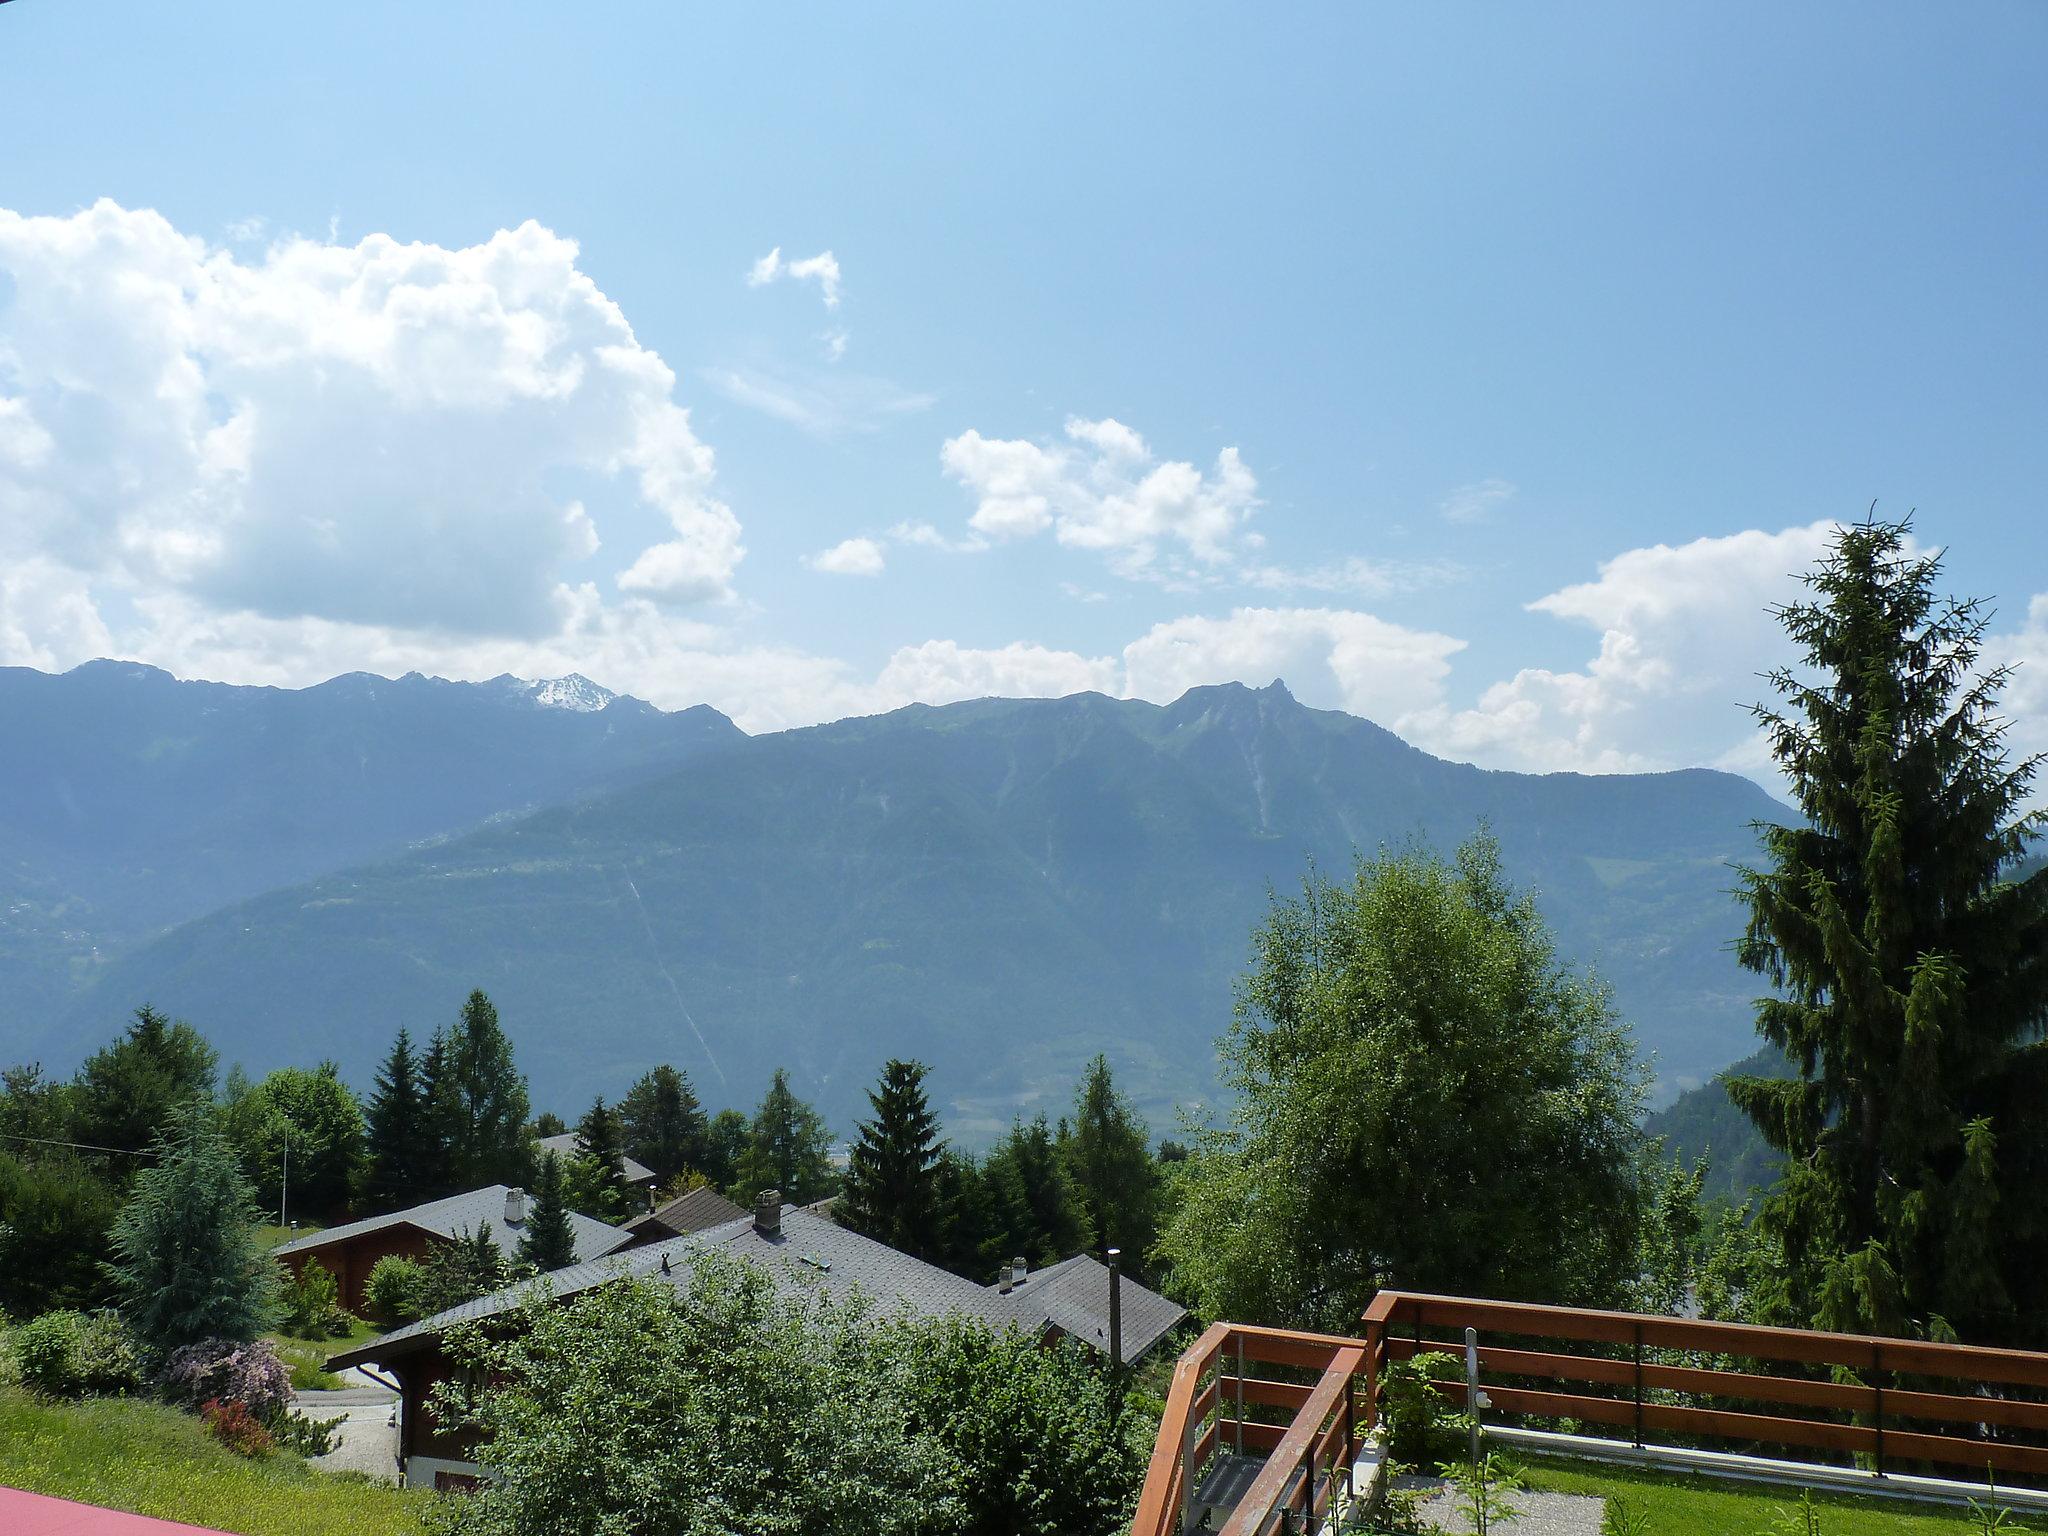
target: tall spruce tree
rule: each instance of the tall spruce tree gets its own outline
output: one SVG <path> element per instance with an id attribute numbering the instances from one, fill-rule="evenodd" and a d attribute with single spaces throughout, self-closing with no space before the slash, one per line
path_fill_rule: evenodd
<path id="1" fill-rule="evenodd" d="M 1909 550 L 1909 524 L 1872 522 L 1840 530 L 1828 556 L 1806 579 L 1812 596 L 1777 612 L 1804 665 L 1770 675 L 1778 703 L 1756 711 L 1804 821 L 1760 828 L 1765 859 L 1741 876 L 1750 919 L 1738 955 L 1779 992 L 1758 1002 L 1758 1031 L 1790 1055 L 1800 1074 L 1791 1080 L 1733 1079 L 1728 1090 L 1787 1166 L 1762 1215 L 1788 1260 L 1771 1310 L 1786 1321 L 1860 1331 L 2040 1343 L 2048 1332 L 2048 1051 L 2048 876 L 2013 877 L 2042 821 L 2021 809 L 2040 760 L 2013 761 L 1995 705 L 2009 670 L 1978 666 L 1988 616 L 1978 603 L 1938 596 L 1939 559 Z"/>
<path id="2" fill-rule="evenodd" d="M 991 1151 L 982 1168 L 993 1218 L 990 1240 L 999 1244 L 998 1261 L 1021 1256 L 1035 1264 L 1054 1263 L 1090 1246 L 1094 1234 L 1085 1207 L 1048 1121 L 1042 1114 L 1029 1123 L 1018 1121 Z"/>
<path id="3" fill-rule="evenodd" d="M 567 1170 L 568 1200 L 575 1209 L 598 1220 L 617 1223 L 630 1213 L 630 1200 L 623 1167 L 624 1154 L 618 1114 L 599 1096 L 576 1125 L 576 1154 Z"/>
<path id="4" fill-rule="evenodd" d="M 366 1110 L 366 1133 L 369 1161 L 364 1180 L 364 1205 L 373 1215 L 419 1203 L 440 1192 L 441 1150 L 429 1107 L 422 1062 L 414 1051 L 408 1029 L 400 1026 L 391 1049 L 375 1077 Z"/>
<path id="5" fill-rule="evenodd" d="M 174 1108 L 154 1145 L 155 1160 L 141 1171 L 111 1233 L 112 1271 L 123 1314 L 147 1350 L 158 1359 L 180 1346 L 209 1338 L 252 1340 L 274 1320 L 278 1267 L 256 1241 L 256 1199 L 210 1106 L 188 1100 Z"/>
<path id="6" fill-rule="evenodd" d="M 1121 1248 L 1125 1264 L 1141 1270 L 1157 1236 L 1161 1181 L 1150 1150 L 1148 1128 L 1115 1086 L 1106 1056 L 1098 1054 L 1088 1065 L 1076 1091 L 1073 1122 L 1062 1124 L 1059 1146 L 1098 1246 Z"/>
<path id="7" fill-rule="evenodd" d="M 686 1074 L 671 1065 L 660 1065 L 632 1084 L 619 1106 L 625 1153 L 655 1172 L 659 1184 L 666 1185 L 686 1170 L 706 1173 L 709 1123 Z"/>
<path id="8" fill-rule="evenodd" d="M 830 1164 L 831 1139 L 823 1119 L 816 1109 L 793 1092 L 785 1069 L 778 1068 L 749 1128 L 747 1140 L 738 1160 L 736 1177 L 728 1193 L 737 1202 L 749 1206 L 763 1189 L 780 1189 L 785 1199 L 798 1204 L 814 1201 L 832 1193 L 836 1182 Z"/>
<path id="9" fill-rule="evenodd" d="M 945 1240 L 940 1228 L 938 1168 L 941 1154 L 936 1122 L 923 1087 L 927 1069 L 922 1063 L 892 1059 L 885 1064 L 879 1086 L 868 1094 L 875 1118 L 861 1124 L 834 1216 L 841 1224 L 918 1258 L 933 1259 L 941 1254 Z"/>
<path id="10" fill-rule="evenodd" d="M 545 1274 L 575 1263 L 574 1229 L 570 1220 L 564 1172 L 560 1157 L 554 1150 L 543 1153 L 536 1178 L 534 1197 L 517 1253 L 520 1261 Z"/>
<path id="11" fill-rule="evenodd" d="M 526 1083 L 515 1066 L 512 1047 L 493 1004 L 481 990 L 473 990 L 455 1026 L 447 1033 L 444 1060 L 436 1083 L 446 1082 L 440 1113 L 449 1121 L 452 1178 L 457 1188 L 467 1189 L 498 1182 L 524 1184 L 531 1164 L 526 1125 L 531 1111 Z"/>

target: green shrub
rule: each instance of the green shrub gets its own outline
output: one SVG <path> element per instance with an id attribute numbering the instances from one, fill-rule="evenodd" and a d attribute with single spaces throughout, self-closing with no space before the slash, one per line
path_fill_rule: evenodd
<path id="1" fill-rule="evenodd" d="M 427 1278 L 424 1268 L 415 1261 L 395 1255 L 386 1255 L 378 1260 L 372 1268 L 365 1284 L 365 1305 L 374 1321 L 387 1326 L 397 1326 L 417 1320 L 423 1315 Z"/>
<path id="2" fill-rule="evenodd" d="M 1404 1361 L 1388 1363 L 1382 1374 L 1383 1415 L 1389 1431 L 1389 1453 L 1395 1460 L 1414 1466 L 1432 1466 L 1464 1454 L 1468 1420 L 1456 1402 L 1430 1384 L 1438 1382 L 1457 1382 L 1463 1379 L 1463 1364 L 1456 1356 L 1441 1352 L 1424 1352 Z"/>
<path id="3" fill-rule="evenodd" d="M 307 1260 L 297 1278 L 286 1281 L 282 1289 L 285 1331 L 301 1338 L 317 1339 L 347 1335 L 350 1326 L 348 1315 L 339 1305 L 337 1284 L 331 1272 L 317 1260 Z"/>
<path id="4" fill-rule="evenodd" d="M 76 1361 L 85 1318 L 74 1311 L 52 1311 L 33 1319 L 15 1332 L 15 1347 L 22 1384 L 50 1396 L 68 1396 L 77 1394 Z"/>
<path id="5" fill-rule="evenodd" d="M 85 1392 L 100 1395 L 124 1394 L 140 1387 L 143 1381 L 141 1352 L 132 1333 L 118 1314 L 110 1310 L 88 1314 L 78 1339 L 77 1372 Z"/>

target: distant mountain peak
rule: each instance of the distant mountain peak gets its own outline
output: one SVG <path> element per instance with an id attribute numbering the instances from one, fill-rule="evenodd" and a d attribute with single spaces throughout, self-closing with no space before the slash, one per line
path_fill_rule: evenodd
<path id="1" fill-rule="evenodd" d="M 493 680 L 509 692 L 523 696 L 534 708 L 555 709 L 578 713 L 593 713 L 605 709 L 620 696 L 578 673 L 570 673 L 558 678 L 527 680 L 506 675 Z"/>

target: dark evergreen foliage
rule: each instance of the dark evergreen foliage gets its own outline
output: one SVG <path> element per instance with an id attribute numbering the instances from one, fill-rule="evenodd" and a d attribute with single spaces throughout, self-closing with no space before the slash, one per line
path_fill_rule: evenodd
<path id="1" fill-rule="evenodd" d="M 1061 1125 L 1060 1149 L 1096 1247 L 1119 1247 L 1127 1268 L 1141 1272 L 1157 1235 L 1161 1181 L 1149 1147 L 1149 1129 L 1115 1087 L 1107 1058 L 1099 1053 L 1088 1065 L 1076 1092 L 1073 1121 Z"/>
<path id="2" fill-rule="evenodd" d="M 1765 859 L 1742 875 L 1750 915 L 1739 958 L 1778 990 L 1757 1004 L 1758 1031 L 1797 1065 L 1795 1079 L 1734 1078 L 1728 1091 L 1787 1165 L 1762 1215 L 1787 1260 L 1775 1308 L 1788 1321 L 1841 1329 L 2038 1344 L 2048 1333 L 2048 1051 L 2048 874 L 2012 878 L 2043 820 L 2023 808 L 2040 760 L 2013 761 L 1995 705 L 2010 671 L 1979 666 L 1987 614 L 1977 603 L 1938 596 L 1939 558 L 1911 552 L 1908 523 L 1870 522 L 1840 530 L 1828 558 L 1806 580 L 1813 596 L 1778 612 L 1803 661 L 1769 678 L 1779 703 L 1756 710 L 1804 821 L 1760 827 Z"/>
<path id="3" fill-rule="evenodd" d="M 710 1183 L 722 1189 L 731 1188 L 738 1179 L 740 1160 L 746 1148 L 749 1132 L 749 1121 L 741 1111 L 728 1108 L 719 1111 L 709 1122 L 704 1165 L 701 1171 Z"/>
<path id="4" fill-rule="evenodd" d="M 17 1155 L 0 1152 L 0 1315 L 21 1319 L 59 1308 L 90 1310 L 110 1300 L 110 1284 L 103 1265 L 107 1234 L 120 1208 L 112 1186 L 90 1164 L 67 1152 L 40 1147 Z"/>
<path id="5" fill-rule="evenodd" d="M 1093 1232 L 1086 1209 L 1056 1137 L 1042 1114 L 1027 1124 L 1019 1120 L 992 1150 L 982 1165 L 993 1237 L 1004 1251 L 993 1255 L 998 1262 L 1020 1256 L 1035 1265 L 1056 1262 L 1093 1245 Z"/>
<path id="6" fill-rule="evenodd" d="M 414 1052 L 409 1031 L 401 1026 L 375 1079 L 366 1112 L 368 1166 L 363 1185 L 365 1211 L 373 1214 L 414 1205 L 442 1191 L 445 1157 L 430 1113 L 423 1061 Z"/>
<path id="7" fill-rule="evenodd" d="M 569 1203 L 583 1214 L 605 1222 L 618 1222 L 629 1214 L 631 1202 L 623 1168 L 624 1155 L 619 1116 L 600 1096 L 576 1125 L 576 1153 L 566 1172 Z"/>
<path id="8" fill-rule="evenodd" d="M 453 1240 L 436 1247 L 426 1264 L 421 1303 L 424 1315 L 432 1315 L 502 1289 L 512 1280 L 511 1267 L 487 1226 L 461 1230 Z"/>
<path id="9" fill-rule="evenodd" d="M 575 1263 L 574 1233 L 570 1219 L 564 1173 L 559 1155 L 551 1150 L 543 1152 L 536 1178 L 534 1197 L 520 1242 L 518 1260 L 545 1274 Z"/>
<path id="10" fill-rule="evenodd" d="M 863 1123 L 851 1150 L 844 1186 L 834 1209 L 835 1219 L 902 1252 L 931 1260 L 947 1247 L 940 1226 L 938 1169 L 941 1153 L 936 1116 L 932 1113 L 923 1085 L 927 1070 L 921 1063 L 893 1059 L 885 1064 L 880 1084 L 869 1096 L 875 1118 Z"/>
<path id="11" fill-rule="evenodd" d="M 72 1088 L 72 1139 L 98 1147 L 132 1151 L 147 1150 L 171 1123 L 179 1106 L 212 1098 L 216 1083 L 217 1055 L 194 1027 L 182 1021 L 173 1021 L 146 1003 L 137 1009 L 125 1034 L 87 1059 Z M 129 1165 L 125 1159 L 114 1173 L 125 1178 Z"/>
<path id="12" fill-rule="evenodd" d="M 709 1123 L 686 1073 L 665 1063 L 644 1075 L 631 1086 L 619 1105 L 626 1154 L 653 1171 L 659 1184 L 665 1186 L 687 1170 L 711 1175 L 707 1167 Z"/>
<path id="13" fill-rule="evenodd" d="M 526 1129 L 530 1108 L 526 1084 L 514 1063 L 512 1046 L 488 997 L 480 990 L 472 990 L 456 1024 L 447 1036 L 435 1083 L 450 1133 L 451 1171 L 456 1189 L 469 1189 L 496 1182 L 525 1184 L 531 1161 Z"/>

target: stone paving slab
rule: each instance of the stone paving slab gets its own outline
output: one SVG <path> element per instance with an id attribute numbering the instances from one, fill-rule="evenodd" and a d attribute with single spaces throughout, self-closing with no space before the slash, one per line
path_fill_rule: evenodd
<path id="1" fill-rule="evenodd" d="M 1524 1491 L 1509 1494 L 1508 1499 L 1518 1518 L 1495 1527 L 1501 1536 L 1599 1536 L 1606 1501 L 1598 1496 Z M 1439 1480 L 1430 1480 L 1428 1485 L 1439 1490 L 1420 1505 L 1422 1518 L 1449 1536 L 1472 1536 L 1475 1527 L 1455 1508 L 1453 1493 Z M 1413 1486 L 1404 1478 L 1403 1485 Z"/>

